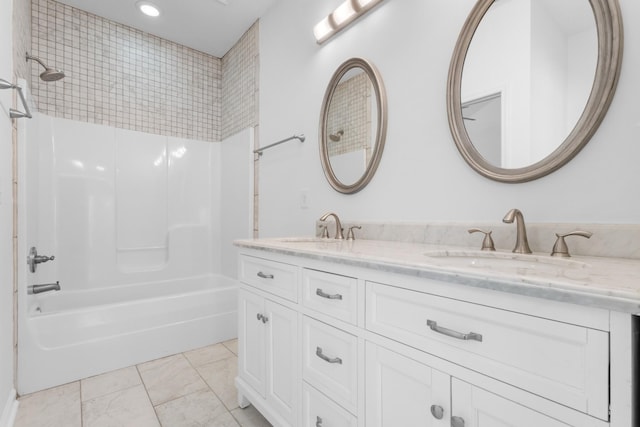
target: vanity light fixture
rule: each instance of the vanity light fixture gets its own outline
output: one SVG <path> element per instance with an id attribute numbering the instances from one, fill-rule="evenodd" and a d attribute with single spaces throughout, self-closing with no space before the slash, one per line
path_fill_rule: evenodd
<path id="1" fill-rule="evenodd" d="M 314 35 L 318 44 L 321 44 L 346 27 L 352 22 L 370 10 L 384 0 L 346 0 L 330 14 L 317 24 L 314 28 Z"/>
<path id="2" fill-rule="evenodd" d="M 151 3 L 147 1 L 140 1 L 136 3 L 136 5 L 141 12 L 146 15 L 152 17 L 157 17 L 160 15 L 160 11 L 158 7 L 152 3 Z"/>

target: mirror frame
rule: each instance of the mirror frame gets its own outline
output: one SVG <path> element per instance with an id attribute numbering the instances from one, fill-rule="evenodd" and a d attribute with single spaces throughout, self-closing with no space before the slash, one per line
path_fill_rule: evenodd
<path id="1" fill-rule="evenodd" d="M 319 146 L 321 162 L 324 173 L 331 186 L 337 191 L 346 194 L 351 194 L 360 191 L 370 182 L 378 167 L 384 148 L 386 138 L 387 118 L 387 100 L 385 88 L 379 72 L 375 66 L 365 59 L 356 57 L 347 60 L 339 66 L 333 75 L 327 87 L 322 104 L 320 122 L 320 142 Z M 361 68 L 367 75 L 373 87 L 378 108 L 375 144 L 370 161 L 360 179 L 352 184 L 343 184 L 336 176 L 332 168 L 328 154 L 328 137 L 327 124 L 330 105 L 335 91 L 341 79 L 352 68 Z"/>
<path id="2" fill-rule="evenodd" d="M 545 158 L 529 166 L 510 169 L 498 167 L 486 161 L 474 146 L 466 130 L 463 120 L 461 101 L 462 74 L 466 55 L 475 32 L 494 0 L 478 0 L 469 15 L 461 31 L 453 53 L 449 71 L 447 87 L 447 110 L 449 125 L 455 144 L 466 162 L 477 172 L 486 177 L 496 181 L 511 183 L 527 182 L 550 174 L 566 164 L 585 146 L 594 134 L 605 116 L 614 95 L 620 73 L 623 48 L 623 32 L 621 12 L 617 0 L 589 0 L 595 17 L 598 40 L 598 56 L 595 77 L 589 98 L 581 116 L 573 129 L 560 146 Z"/>

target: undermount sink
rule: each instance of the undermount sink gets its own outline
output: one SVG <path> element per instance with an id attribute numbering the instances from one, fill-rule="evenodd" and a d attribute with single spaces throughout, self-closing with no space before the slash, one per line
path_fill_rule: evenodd
<path id="1" fill-rule="evenodd" d="M 291 237 L 289 238 L 280 238 L 274 239 L 279 242 L 286 243 L 338 243 L 344 240 L 329 238 L 330 239 L 325 238 L 311 237 Z"/>
<path id="2" fill-rule="evenodd" d="M 546 256 L 500 252 L 460 250 L 450 250 L 448 251 L 438 251 L 428 252 L 424 254 L 440 263 L 453 266 L 475 268 L 480 268 L 496 270 L 505 269 L 529 270 L 543 272 L 559 272 L 569 270 L 576 270 L 588 268 L 590 266 L 583 262 L 562 258 L 554 258 Z"/>

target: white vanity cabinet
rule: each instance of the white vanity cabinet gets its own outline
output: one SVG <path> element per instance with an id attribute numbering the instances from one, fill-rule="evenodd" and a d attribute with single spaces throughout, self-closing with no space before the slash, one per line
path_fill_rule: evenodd
<path id="1" fill-rule="evenodd" d="M 243 258 L 240 263 L 241 279 L 251 285 L 240 287 L 238 299 L 239 331 L 238 338 L 239 348 L 237 384 L 243 395 L 239 406 L 246 407 L 249 401 L 280 425 L 293 427 L 297 426 L 298 376 L 296 371 L 298 348 L 298 311 L 281 304 L 289 298 L 295 298 L 295 287 L 297 279 L 297 270 L 295 266 L 271 262 L 255 258 Z"/>
<path id="2" fill-rule="evenodd" d="M 456 427 L 635 427 L 632 423 L 632 377 L 631 344 L 632 316 L 603 309 L 465 285 L 462 278 L 460 284 L 393 271 L 374 262 L 352 265 L 341 260 L 244 248 L 239 262 L 241 276 L 238 385 L 241 404 L 252 403 L 276 426 L 333 427 L 451 426 Z M 269 317 L 264 326 L 259 314 Z"/>

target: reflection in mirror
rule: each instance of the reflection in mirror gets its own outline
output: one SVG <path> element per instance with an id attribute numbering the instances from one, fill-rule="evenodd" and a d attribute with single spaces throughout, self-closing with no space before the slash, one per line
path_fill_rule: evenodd
<path id="1" fill-rule="evenodd" d="M 492 164 L 505 168 L 525 167 L 539 161 L 549 155 L 564 141 L 576 124 L 585 106 L 593 84 L 597 60 L 597 35 L 594 17 L 588 0 L 501 0 L 491 5 L 475 32 L 465 60 L 461 93 L 463 106 L 484 99 L 498 88 L 504 102 L 504 133 L 490 145 L 482 141 L 484 126 L 477 117 L 474 123 L 465 120 L 465 126 L 471 140 L 483 157 Z M 501 152 L 498 158 L 494 157 L 496 148 Z"/>
<path id="2" fill-rule="evenodd" d="M 375 68 L 363 59 L 352 58 L 341 65 L 332 78 L 327 90 L 323 104 L 320 128 L 320 150 L 322 165 L 328 180 L 334 189 L 344 193 L 353 193 L 363 188 L 369 181 L 375 172 L 383 149 L 386 129 L 386 100 L 382 83 Z"/>
<path id="3" fill-rule="evenodd" d="M 457 146 L 466 161 L 478 172 L 492 179 L 507 182 L 522 182 L 541 177 L 564 165 L 588 142 L 606 113 L 618 80 L 622 49 L 622 30 L 619 7 L 616 0 L 478 0 L 463 27 L 453 56 L 449 74 L 447 105 L 451 131 Z"/>
<path id="4" fill-rule="evenodd" d="M 372 137 L 375 131 L 376 118 L 372 117 L 377 108 L 371 82 L 365 72 L 360 68 L 352 68 L 341 78 L 334 92 L 329 108 L 327 123 L 329 138 L 327 142 L 327 150 L 333 171 L 337 179 L 346 185 L 351 185 L 358 181 L 364 173 L 372 155 L 374 141 Z"/>

